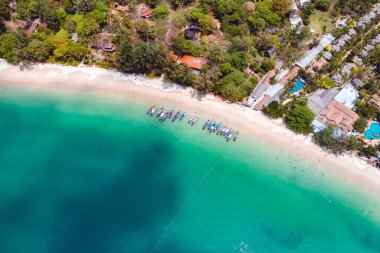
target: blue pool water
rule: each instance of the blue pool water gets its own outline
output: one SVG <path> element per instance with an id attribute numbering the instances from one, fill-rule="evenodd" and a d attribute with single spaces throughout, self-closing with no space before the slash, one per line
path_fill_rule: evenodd
<path id="1" fill-rule="evenodd" d="M 296 93 L 302 89 L 304 87 L 305 83 L 303 82 L 302 81 L 299 77 L 296 81 L 296 85 L 295 88 L 292 89 L 290 93 L 292 94 Z"/>
<path id="2" fill-rule="evenodd" d="M 369 126 L 371 127 L 366 131 L 364 135 L 366 139 L 379 139 L 380 137 L 380 124 L 378 123 L 373 123 Z"/>

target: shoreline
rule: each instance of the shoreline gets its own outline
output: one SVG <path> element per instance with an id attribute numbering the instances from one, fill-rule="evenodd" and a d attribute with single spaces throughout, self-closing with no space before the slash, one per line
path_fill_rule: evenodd
<path id="1" fill-rule="evenodd" d="M 147 106 L 154 103 L 190 109 L 202 115 L 214 116 L 230 123 L 242 133 L 239 138 L 244 135 L 260 140 L 262 143 L 274 146 L 296 156 L 298 156 L 324 170 L 330 172 L 340 180 L 345 180 L 356 185 L 366 193 L 378 195 L 380 191 L 380 171 L 353 155 L 336 156 L 328 153 L 312 142 L 311 136 L 298 135 L 289 130 L 280 120 L 271 120 L 261 113 L 238 104 L 229 103 L 209 94 L 199 99 L 192 88 L 185 88 L 179 85 L 164 83 L 163 79 L 150 79 L 135 75 L 126 75 L 119 72 L 92 67 L 83 66 L 75 67 L 47 64 L 34 65 L 32 70 L 21 71 L 17 66 L 10 65 L 0 59 L 0 89 L 16 87 L 24 89 L 43 90 L 64 90 L 97 94 L 113 99 L 117 98 L 130 100 Z"/>

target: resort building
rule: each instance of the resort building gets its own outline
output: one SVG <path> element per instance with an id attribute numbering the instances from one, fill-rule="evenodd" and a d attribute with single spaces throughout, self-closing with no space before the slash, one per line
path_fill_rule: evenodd
<path id="1" fill-rule="evenodd" d="M 320 123 L 326 126 L 334 125 L 338 127 L 342 130 L 346 132 L 354 130 L 353 129 L 354 123 L 359 119 L 359 115 L 358 115 L 343 104 L 339 102 L 334 99 L 317 117 L 316 120 Z"/>
<path id="2" fill-rule="evenodd" d="M 336 126 L 345 132 L 352 131 L 354 124 L 360 117 L 355 112 L 351 110 L 355 104 L 355 100 L 359 97 L 358 93 L 351 84 L 347 84 L 339 93 L 336 89 L 331 89 L 331 91 L 327 91 L 314 94 L 309 97 L 308 105 L 313 112 L 317 114 L 316 119 L 312 123 L 315 132 L 321 131 L 328 126 L 332 125 Z M 338 92 L 334 98 L 332 98 L 333 94 Z M 326 107 L 326 103 L 328 103 Z"/>
<path id="3" fill-rule="evenodd" d="M 27 27 L 26 32 L 24 32 L 28 35 L 32 35 L 35 32 L 38 27 L 39 26 L 41 25 L 40 20 L 41 19 L 34 19 Z"/>
<path id="4" fill-rule="evenodd" d="M 347 108 L 352 109 L 355 105 L 355 99 L 356 101 L 359 97 L 359 95 L 357 91 L 351 84 L 348 84 L 336 95 L 335 100 L 341 103 L 347 107 Z"/>
<path id="5" fill-rule="evenodd" d="M 141 6 L 140 11 L 140 17 L 143 18 L 149 19 L 153 17 L 153 13 L 149 8 L 145 6 Z"/>
<path id="6" fill-rule="evenodd" d="M 306 69 L 318 56 L 322 51 L 323 53 L 324 48 L 332 43 L 335 39 L 335 37 L 330 34 L 327 34 L 319 43 L 318 45 L 307 52 L 304 55 L 301 59 L 296 62 L 296 65 L 300 67 L 301 68 Z"/>
<path id="7" fill-rule="evenodd" d="M 369 104 L 376 106 L 380 112 L 380 96 L 376 94 L 374 94 L 373 96 L 372 94 L 370 101 L 369 99 Z"/>
<path id="8" fill-rule="evenodd" d="M 308 106 L 315 115 L 318 115 L 322 110 L 326 108 L 326 107 L 334 98 L 339 92 L 338 88 L 335 87 L 328 90 L 322 89 L 320 89 L 312 93 L 308 96 Z"/>
<path id="9" fill-rule="evenodd" d="M 351 81 L 351 82 L 354 87 L 358 89 L 360 89 L 366 84 L 358 78 L 356 78 Z"/>
<path id="10" fill-rule="evenodd" d="M 261 98 L 270 85 L 270 81 L 275 75 L 275 70 L 272 70 L 268 72 L 260 82 L 251 94 L 246 104 L 247 107 L 252 107 L 253 104 Z"/>
<path id="11" fill-rule="evenodd" d="M 207 60 L 206 59 L 202 57 L 198 57 L 190 55 L 184 55 L 178 62 L 186 65 L 194 70 L 194 73 L 199 74 L 203 67 L 207 62 Z"/>

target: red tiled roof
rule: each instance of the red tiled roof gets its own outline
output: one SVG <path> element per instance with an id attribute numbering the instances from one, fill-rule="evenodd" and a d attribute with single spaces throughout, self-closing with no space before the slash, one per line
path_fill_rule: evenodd
<path id="1" fill-rule="evenodd" d="M 253 107 L 258 110 L 262 110 L 265 104 L 271 97 L 272 96 L 266 95 Z"/>
<path id="2" fill-rule="evenodd" d="M 128 11 L 128 6 L 125 6 L 119 5 L 115 8 L 118 12 L 119 11 L 123 12 Z"/>
<path id="3" fill-rule="evenodd" d="M 276 73 L 274 69 L 272 70 L 270 70 L 266 75 L 262 81 L 265 85 L 269 86 L 270 85 L 270 81 L 273 76 L 275 76 L 275 72 Z"/>
<path id="4" fill-rule="evenodd" d="M 177 61 L 179 57 L 177 54 L 172 53 L 170 56 L 170 57 L 173 61 Z"/>
<path id="5" fill-rule="evenodd" d="M 285 85 L 290 81 L 294 79 L 298 74 L 298 72 L 300 68 L 300 67 L 297 66 L 295 67 L 286 74 L 279 82 L 280 84 Z"/>
<path id="6" fill-rule="evenodd" d="M 141 6 L 140 12 L 140 16 L 146 18 L 151 18 L 153 15 L 152 11 L 147 7 L 143 6 L 142 8 Z"/>
<path id="7" fill-rule="evenodd" d="M 379 110 L 380 108 L 380 97 L 376 94 L 374 94 L 371 98 L 369 102 L 373 105 L 375 105 Z"/>
<path id="8" fill-rule="evenodd" d="M 184 55 L 180 61 L 182 63 L 186 65 L 191 68 L 198 70 L 201 70 L 203 66 L 207 63 L 207 60 L 205 58 L 201 57 L 197 57 L 189 55 Z"/>
<path id="9" fill-rule="evenodd" d="M 28 34 L 33 34 L 37 28 L 38 24 L 38 22 L 39 21 L 35 20 L 33 22 L 26 32 Z"/>
<path id="10" fill-rule="evenodd" d="M 352 131 L 353 129 L 354 123 L 359 119 L 359 115 L 358 115 L 343 104 L 335 100 L 333 100 L 320 114 L 317 118 L 318 121 L 326 125 L 335 125 L 347 132 L 348 131 Z"/>

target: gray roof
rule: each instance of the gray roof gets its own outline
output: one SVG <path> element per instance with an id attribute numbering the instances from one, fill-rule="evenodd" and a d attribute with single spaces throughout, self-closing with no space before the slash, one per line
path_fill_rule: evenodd
<path id="1" fill-rule="evenodd" d="M 340 74 L 337 74 L 332 77 L 336 83 L 341 84 L 343 82 L 342 77 Z"/>
<path id="2" fill-rule="evenodd" d="M 363 49 L 361 53 L 362 58 L 363 57 L 367 57 L 368 56 L 368 52 L 367 51 Z"/>
<path id="3" fill-rule="evenodd" d="M 319 45 L 306 52 L 304 55 L 301 59 L 296 62 L 296 66 L 297 65 L 302 68 L 306 68 L 319 54 L 320 53 L 323 51 L 323 47 L 320 45 Z"/>
<path id="4" fill-rule="evenodd" d="M 312 110 L 315 115 L 318 115 L 334 98 L 339 92 L 338 88 L 335 87 L 328 90 L 321 89 L 316 91 L 316 92 L 311 93 L 308 97 L 308 107 Z"/>
<path id="5" fill-rule="evenodd" d="M 364 82 L 357 78 L 356 78 L 351 81 L 352 83 L 356 88 L 360 88 L 364 86 Z"/>
<path id="6" fill-rule="evenodd" d="M 356 55 L 353 59 L 353 62 L 359 65 L 363 65 L 363 61 L 362 58 L 361 58 L 357 56 Z"/>
<path id="7" fill-rule="evenodd" d="M 251 96 L 254 100 L 258 100 L 264 93 L 267 90 L 268 86 L 263 82 L 261 82 L 256 88 L 251 95 Z"/>
<path id="8" fill-rule="evenodd" d="M 323 47 L 324 48 L 328 45 L 332 43 L 335 39 L 335 37 L 331 34 L 327 34 L 319 43 L 319 45 Z"/>
<path id="9" fill-rule="evenodd" d="M 347 35 L 349 34 L 344 34 L 341 38 L 347 42 L 347 41 L 351 39 L 351 36 Z"/>
<path id="10" fill-rule="evenodd" d="M 357 34 L 356 30 L 352 28 L 349 30 L 349 35 L 351 35 L 352 36 Z"/>
<path id="11" fill-rule="evenodd" d="M 275 55 L 277 51 L 277 47 L 273 46 L 275 47 L 273 47 L 266 51 L 267 53 L 270 57 L 271 58 Z"/>
<path id="12" fill-rule="evenodd" d="M 342 51 L 341 50 L 340 46 L 334 45 L 332 47 L 332 51 L 338 52 Z"/>
<path id="13" fill-rule="evenodd" d="M 350 75 L 351 73 L 352 68 L 356 66 L 354 63 L 346 63 L 342 70 L 342 73 L 346 75 Z"/>
<path id="14" fill-rule="evenodd" d="M 325 51 L 323 55 L 325 59 L 330 60 L 331 60 L 332 56 L 332 54 L 330 52 L 326 51 L 326 53 Z"/>
<path id="15" fill-rule="evenodd" d="M 374 46 L 373 46 L 369 44 L 368 44 L 363 48 L 367 51 L 370 51 L 374 49 Z"/>

